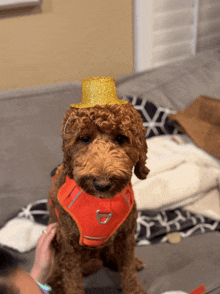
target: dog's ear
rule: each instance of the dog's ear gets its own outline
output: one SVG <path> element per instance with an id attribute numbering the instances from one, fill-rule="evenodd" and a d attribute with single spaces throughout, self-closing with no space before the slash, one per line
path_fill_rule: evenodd
<path id="1" fill-rule="evenodd" d="M 63 140 L 62 148 L 64 155 L 63 162 L 63 166 L 65 174 L 68 175 L 69 178 L 73 178 L 72 156 L 71 148 L 75 142 L 77 138 L 77 122 L 78 114 L 77 116 L 78 111 L 71 107 L 67 110 L 62 123 L 62 129 L 61 127 L 62 134 L 61 136 Z"/>
<path id="2" fill-rule="evenodd" d="M 147 176 L 150 171 L 145 165 L 144 163 L 145 161 L 140 160 L 136 163 L 134 172 L 137 177 L 142 180 L 145 179 L 146 179 Z"/>
<path id="3" fill-rule="evenodd" d="M 139 158 L 135 166 L 134 172 L 137 177 L 142 180 L 142 179 L 146 179 L 147 176 L 150 171 L 146 166 L 147 154 L 146 156 L 148 149 L 146 140 L 146 136 L 147 130 L 143 125 L 143 121 L 140 114 L 132 105 L 134 111 L 133 112 L 133 117 L 135 120 L 135 125 L 136 133 L 134 137 L 135 143 L 135 144 L 138 148 L 139 152 Z"/>
<path id="4" fill-rule="evenodd" d="M 142 180 L 142 179 L 146 179 L 147 176 L 150 171 L 146 166 L 147 152 L 147 145 L 145 135 L 144 136 L 145 131 L 143 129 L 142 134 L 139 135 L 139 141 L 141 148 L 140 147 L 139 159 L 135 166 L 134 172 L 137 177 Z"/>

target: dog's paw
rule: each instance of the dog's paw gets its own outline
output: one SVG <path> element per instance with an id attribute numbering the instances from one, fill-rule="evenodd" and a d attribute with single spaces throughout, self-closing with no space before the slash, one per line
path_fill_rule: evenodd
<path id="1" fill-rule="evenodd" d="M 138 271 L 142 270 L 145 266 L 141 259 L 140 259 L 137 257 L 135 257 L 135 262 L 136 270 Z"/>

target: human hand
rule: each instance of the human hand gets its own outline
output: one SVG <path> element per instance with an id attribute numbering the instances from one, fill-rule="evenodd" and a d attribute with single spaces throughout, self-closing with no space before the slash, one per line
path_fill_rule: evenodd
<path id="1" fill-rule="evenodd" d="M 54 257 L 49 247 L 51 242 L 55 235 L 56 228 L 58 223 L 54 223 L 49 225 L 46 229 L 47 233 L 42 233 L 41 237 L 38 240 L 38 242 L 35 253 L 35 260 L 31 271 L 30 274 L 35 280 L 43 284 L 45 284 L 47 280 L 50 276 L 52 273 L 53 268 L 54 264 Z"/>

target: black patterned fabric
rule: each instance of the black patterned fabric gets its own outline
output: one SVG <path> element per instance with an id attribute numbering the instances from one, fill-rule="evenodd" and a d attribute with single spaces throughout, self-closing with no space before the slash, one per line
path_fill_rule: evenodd
<path id="1" fill-rule="evenodd" d="M 168 241 L 167 234 L 173 232 L 179 232 L 180 236 L 184 238 L 217 230 L 220 231 L 220 222 L 212 220 L 201 215 L 182 210 L 183 209 L 176 209 L 156 213 L 151 211 L 139 211 L 138 214 L 136 233 L 135 237 L 137 245 L 147 245 L 159 243 L 163 243 Z"/>
<path id="2" fill-rule="evenodd" d="M 181 134 L 178 129 L 173 126 L 168 122 L 168 118 L 169 114 L 174 114 L 177 112 L 168 108 L 161 107 L 156 106 L 153 102 L 147 101 L 139 97 L 133 96 L 124 96 L 123 99 L 133 104 L 135 108 L 140 114 L 142 118 L 143 122 L 143 124 L 147 129 L 146 139 L 155 136 L 167 134 Z"/>
<path id="3" fill-rule="evenodd" d="M 135 237 L 137 246 L 154 244 L 167 242 L 167 234 L 171 232 L 179 232 L 182 238 L 205 233 L 217 230 L 220 230 L 220 222 L 212 220 L 201 215 L 192 213 L 178 209 L 160 212 L 144 211 L 138 211 L 137 225 Z M 24 218 L 29 219 L 33 221 L 48 226 L 49 214 L 47 210 L 47 199 L 43 199 L 33 203 L 31 203 L 26 207 L 21 209 L 17 216 Z"/>
<path id="4" fill-rule="evenodd" d="M 46 199 L 41 199 L 43 200 L 39 200 L 33 203 L 28 204 L 27 207 L 23 208 L 19 212 L 16 217 L 25 218 L 37 223 L 48 226 L 49 216 L 49 212 L 47 209 L 47 204 L 48 200 Z"/>

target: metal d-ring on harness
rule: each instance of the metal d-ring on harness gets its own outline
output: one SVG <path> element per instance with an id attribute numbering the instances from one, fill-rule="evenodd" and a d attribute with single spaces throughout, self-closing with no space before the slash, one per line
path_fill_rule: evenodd
<path id="1" fill-rule="evenodd" d="M 97 219 L 100 224 L 106 224 L 110 219 L 112 215 L 112 212 L 108 214 L 102 214 L 98 213 L 101 211 L 99 210 L 97 210 L 96 213 Z M 107 217 L 107 219 L 106 220 L 102 222 L 100 218 L 102 217 Z"/>
<path id="2" fill-rule="evenodd" d="M 97 221 L 101 224 L 106 224 L 110 219 L 112 215 L 112 211 L 110 214 L 100 214 L 99 211 L 101 210 L 97 210 L 96 214 L 97 218 Z M 93 240 L 104 239 L 108 237 L 95 237 L 85 236 L 85 235 L 83 236 L 89 239 L 95 239 Z M 74 199 L 70 204 L 68 207 L 69 209 L 72 205 L 76 200 L 79 196 L 81 194 L 82 190 L 80 190 L 76 197 Z M 107 217 L 107 219 L 103 222 L 101 221 L 101 217 Z"/>
<path id="3" fill-rule="evenodd" d="M 114 212 L 112 212 L 108 214 L 100 214 L 100 210 L 97 210 L 96 213 L 97 220 L 99 223 L 100 224 L 107 224 L 109 221 L 113 213 Z M 106 237 L 94 237 L 86 236 L 84 235 L 85 238 L 94 240 L 103 239 L 108 238 Z M 123 194 L 124 197 L 126 201 L 128 206 L 128 211 L 130 207 L 130 206 L 127 198 L 125 194 Z M 105 217 L 107 218 L 106 220 L 102 222 L 101 219 L 101 217 Z"/>
<path id="4" fill-rule="evenodd" d="M 108 223 L 112 215 L 112 212 L 108 214 L 100 214 L 100 210 L 97 210 L 96 213 L 97 220 L 99 223 L 100 224 L 104 224 Z M 107 236 L 103 237 L 94 237 L 86 236 L 84 235 L 85 238 L 94 240 L 98 240 L 107 238 Z M 106 220 L 102 222 L 101 219 L 101 217 L 107 217 L 107 219 Z"/>

